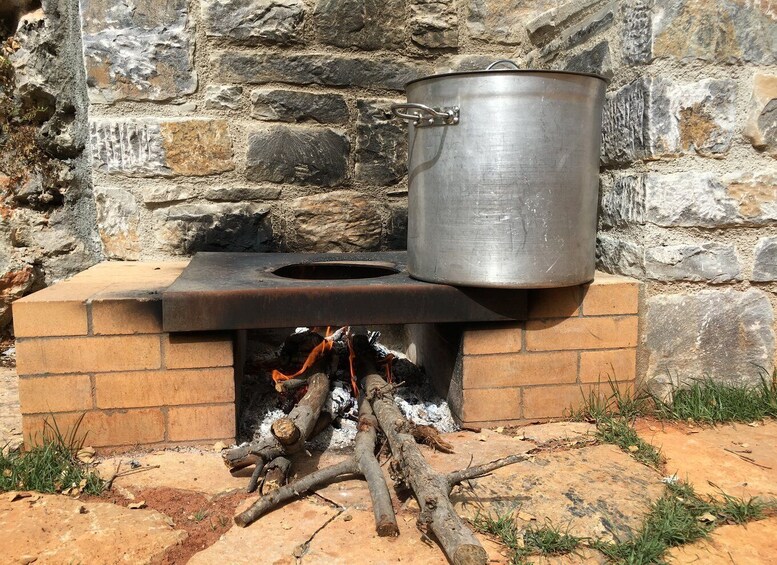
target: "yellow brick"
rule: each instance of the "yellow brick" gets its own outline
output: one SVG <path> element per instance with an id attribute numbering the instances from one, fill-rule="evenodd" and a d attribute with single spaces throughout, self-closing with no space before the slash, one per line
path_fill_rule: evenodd
<path id="1" fill-rule="evenodd" d="M 97 447 L 152 444 L 164 441 L 164 416 L 161 410 L 156 408 L 143 409 L 106 412 L 100 411 L 86 412 L 76 432 L 76 438 L 83 438 L 85 445 Z M 24 415 L 23 420 L 23 432 L 26 445 L 39 444 L 44 431 L 44 421 L 52 422 L 52 415 L 28 416 Z M 70 434 L 77 424 L 81 414 L 77 413 L 66 413 L 64 414 L 54 414 L 53 418 L 60 432 L 64 434 Z"/>
<path id="2" fill-rule="evenodd" d="M 463 350 L 466 355 L 500 353 L 508 353 L 519 352 L 521 348 L 522 324 L 502 324 L 500 325 L 489 325 L 481 327 L 475 327 L 465 330 L 463 336 Z"/>
<path id="3" fill-rule="evenodd" d="M 581 290 L 579 286 L 548 289 L 539 289 L 530 291 L 528 298 L 528 315 L 529 319 L 553 318 L 559 318 L 575 316 L 579 315 L 580 310 Z"/>
<path id="4" fill-rule="evenodd" d="M 639 307 L 639 283 L 628 279 L 624 283 L 622 277 L 618 277 L 614 281 L 610 280 L 605 284 L 598 279 L 584 289 L 584 295 L 582 310 L 584 316 L 615 315 L 637 314 Z"/>
<path id="5" fill-rule="evenodd" d="M 19 378 L 19 395 L 21 412 L 25 414 L 76 411 L 92 409 L 92 396 L 90 379 L 89 375 L 69 375 L 65 376 L 54 376 L 35 378 Z"/>
<path id="6" fill-rule="evenodd" d="M 231 402 L 235 401 L 234 378 L 232 367 L 210 369 L 147 371 L 136 372 L 97 374 L 95 378 L 96 407 L 105 409 L 116 408 L 163 406 Z"/>
<path id="7" fill-rule="evenodd" d="M 577 352 L 558 352 L 546 353 L 531 353 L 467 356 L 463 358 L 463 389 L 482 388 L 513 387 L 518 386 L 557 383 L 574 383 L 577 379 Z"/>
<path id="8" fill-rule="evenodd" d="M 172 407 L 168 409 L 168 440 L 173 441 L 189 441 L 231 438 L 235 438 L 235 407 L 234 403 L 220 405 L 183 407 Z"/>
<path id="9" fill-rule="evenodd" d="M 463 422 L 509 420 L 521 418 L 521 396 L 519 388 L 495 388 L 491 389 L 466 389 L 462 391 L 462 399 L 461 418 Z"/>
<path id="10" fill-rule="evenodd" d="M 161 299 L 135 298 L 111 299 L 102 299 L 98 297 L 92 300 L 91 306 L 92 310 L 92 326 L 94 335 L 110 335 L 156 333 L 162 333 L 162 306 Z"/>
<path id="11" fill-rule="evenodd" d="M 581 352 L 580 367 L 580 382 L 601 382 L 605 383 L 609 381 L 633 381 L 636 377 L 636 349 L 623 349 L 599 351 L 587 351 Z"/>
<path id="12" fill-rule="evenodd" d="M 13 303 L 13 324 L 16 337 L 74 336 L 79 335 L 87 335 L 88 329 L 86 306 L 83 301 L 55 301 L 23 300 Z"/>
<path id="13" fill-rule="evenodd" d="M 225 333 L 210 334 L 206 333 L 186 333 L 184 334 L 171 334 L 165 340 L 165 367 L 170 368 L 200 368 L 233 366 L 233 347 L 231 334 Z"/>
<path id="14" fill-rule="evenodd" d="M 627 348 L 636 346 L 638 337 L 638 320 L 635 315 L 625 317 L 587 317 L 552 320 L 532 320 L 527 322 L 526 329 L 526 347 L 528 351 L 551 350 Z"/>
<path id="15" fill-rule="evenodd" d="M 139 336 L 78 337 L 27 339 L 17 341 L 17 370 L 20 375 L 79 373 L 157 369 L 161 367 L 160 335 L 143 335 Z"/>
<path id="16" fill-rule="evenodd" d="M 524 407 L 524 418 L 554 418 L 567 417 L 571 410 L 577 409 L 582 406 L 587 398 L 590 385 L 557 385 L 553 386 L 532 387 L 523 389 Z"/>

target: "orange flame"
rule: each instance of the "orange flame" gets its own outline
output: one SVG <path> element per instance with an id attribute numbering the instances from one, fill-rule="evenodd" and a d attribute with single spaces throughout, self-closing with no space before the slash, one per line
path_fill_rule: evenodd
<path id="1" fill-rule="evenodd" d="M 358 388 L 354 365 L 354 362 L 356 358 L 356 354 L 352 345 L 352 341 L 349 334 L 346 334 L 346 342 L 348 347 L 349 353 L 349 362 L 350 376 L 353 393 L 354 397 L 358 399 Z"/>
<path id="2" fill-rule="evenodd" d="M 298 371 L 291 375 L 287 375 L 277 370 L 273 370 L 271 375 L 274 382 L 276 383 L 292 379 L 303 374 L 316 362 L 333 348 L 333 341 L 325 338 L 322 342 L 312 349 L 302 366 Z M 330 328 L 327 326 L 326 337 L 328 338 L 330 334 Z"/>

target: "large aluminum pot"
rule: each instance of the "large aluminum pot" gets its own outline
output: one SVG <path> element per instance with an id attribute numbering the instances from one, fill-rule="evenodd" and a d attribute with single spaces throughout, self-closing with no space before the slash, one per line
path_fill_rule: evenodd
<path id="1" fill-rule="evenodd" d="M 475 287 L 536 288 L 568 286 L 588 282 L 594 277 L 601 120 L 606 80 L 596 75 L 568 72 L 502 69 L 503 60 L 482 71 L 441 74 L 412 81 L 406 85 L 408 103 L 393 105 L 393 114 L 409 121 L 409 201 L 408 270 L 412 277 L 428 281 Z"/>

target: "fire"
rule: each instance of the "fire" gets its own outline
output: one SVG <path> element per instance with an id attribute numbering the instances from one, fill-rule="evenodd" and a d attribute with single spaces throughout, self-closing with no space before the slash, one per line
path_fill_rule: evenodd
<path id="1" fill-rule="evenodd" d="M 358 388 L 354 365 L 356 354 L 352 345 L 352 342 L 349 334 L 346 334 L 346 340 L 349 352 L 349 366 L 351 382 L 354 397 L 358 399 Z"/>
<path id="2" fill-rule="evenodd" d="M 322 342 L 312 349 L 302 366 L 298 371 L 291 375 L 287 375 L 277 370 L 272 370 L 272 380 L 276 383 L 292 379 L 303 374 L 315 363 L 332 349 L 333 345 L 333 341 L 329 339 L 330 333 L 330 327 L 327 327 L 326 336 Z"/>

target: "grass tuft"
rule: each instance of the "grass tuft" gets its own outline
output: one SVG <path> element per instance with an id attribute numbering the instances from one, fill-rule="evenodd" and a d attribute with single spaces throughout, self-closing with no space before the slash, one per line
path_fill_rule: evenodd
<path id="1" fill-rule="evenodd" d="M 656 416 L 663 419 L 676 420 L 690 420 L 703 423 L 714 424 L 729 422 L 750 422 L 770 417 L 777 418 L 777 373 L 770 376 L 763 374 L 759 385 L 753 386 L 722 382 L 718 382 L 708 378 L 694 381 L 686 388 L 679 388 L 674 390 L 670 401 L 665 402 L 654 398 Z"/>
<path id="2" fill-rule="evenodd" d="M 553 555 L 562 555 L 572 553 L 581 545 L 582 539 L 570 534 L 568 528 L 564 530 L 553 524 L 548 520 L 543 526 L 531 526 L 525 531 L 523 536 L 524 544 L 524 550 L 533 553 L 537 553 L 548 556 Z"/>
<path id="3" fill-rule="evenodd" d="M 105 483 L 89 466 L 78 459 L 77 455 L 83 446 L 84 438 L 79 438 L 78 431 L 81 418 L 67 435 L 61 433 L 55 421 L 46 421 L 42 441 L 27 452 L 20 449 L 3 449 L 0 453 L 0 491 L 21 490 L 30 490 L 45 493 L 70 492 L 74 493 L 83 492 L 90 494 L 99 494 L 103 491 Z"/>

